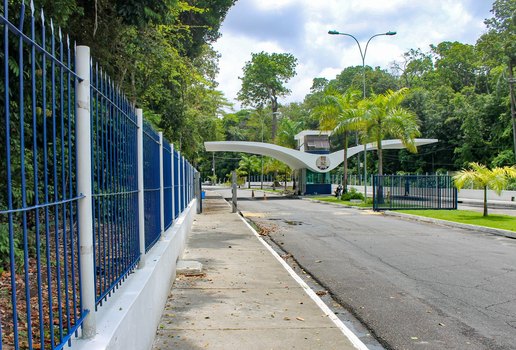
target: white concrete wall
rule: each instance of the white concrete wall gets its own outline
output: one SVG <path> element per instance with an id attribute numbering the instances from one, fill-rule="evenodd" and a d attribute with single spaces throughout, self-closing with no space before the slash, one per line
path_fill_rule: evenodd
<path id="1" fill-rule="evenodd" d="M 511 201 L 516 202 L 516 191 L 510 191 L 508 190 L 502 191 L 501 195 L 497 195 L 494 191 L 488 189 L 488 201 L 502 201 L 506 202 Z M 483 200 L 483 190 L 463 189 L 458 193 L 459 200 L 464 199 Z M 364 187 L 362 186 L 349 185 L 348 188 L 354 187 L 360 192 L 364 193 Z M 368 185 L 367 189 L 368 191 L 368 195 L 371 196 L 372 194 L 372 186 Z M 332 194 L 335 189 L 337 185 L 332 185 Z"/>
<path id="2" fill-rule="evenodd" d="M 144 268 L 135 270 L 127 279 L 97 311 L 97 329 L 96 336 L 91 340 L 76 339 L 72 341 L 72 350 L 94 350 L 98 349 L 121 350 L 145 350 L 151 348 L 160 319 L 171 287 L 176 277 L 176 264 L 184 249 L 187 236 L 191 229 L 196 211 L 196 200 L 194 199 L 173 225 L 146 255 L 146 263 Z"/>
<path id="3" fill-rule="evenodd" d="M 487 197 L 489 201 L 493 200 L 500 201 L 516 201 L 516 191 L 502 191 L 501 195 L 497 195 L 494 191 L 488 189 Z M 483 200 L 483 190 L 463 189 L 458 192 L 458 198 L 463 198 Z"/>

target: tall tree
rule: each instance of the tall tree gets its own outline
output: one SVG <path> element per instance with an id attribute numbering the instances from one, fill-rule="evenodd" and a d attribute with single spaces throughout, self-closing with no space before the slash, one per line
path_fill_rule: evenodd
<path id="1" fill-rule="evenodd" d="M 396 91 L 390 90 L 383 94 L 378 95 L 374 95 L 365 100 L 359 101 L 359 107 L 360 111 L 354 121 L 355 124 L 368 132 L 377 144 L 378 160 L 378 174 L 383 176 L 383 156 L 382 141 L 387 137 L 392 137 L 400 139 L 405 147 L 412 152 L 417 152 L 417 150 L 413 140 L 420 135 L 417 117 L 414 113 L 400 106 L 408 92 L 408 88 L 403 88 Z"/>
<path id="2" fill-rule="evenodd" d="M 243 77 L 239 77 L 242 81 L 242 85 L 238 94 L 238 98 L 244 106 L 253 106 L 257 108 L 263 108 L 266 104 L 270 104 L 272 112 L 272 121 L 271 138 L 274 140 L 276 136 L 277 126 L 278 98 L 283 97 L 289 94 L 290 90 L 285 87 L 286 82 L 296 74 L 295 70 L 297 63 L 297 59 L 290 53 L 270 53 L 261 52 L 259 53 L 253 53 L 251 60 L 246 63 L 243 69 Z"/>
<path id="3" fill-rule="evenodd" d="M 283 118 L 280 123 L 278 135 L 278 144 L 282 146 L 290 148 L 295 149 L 297 145 L 297 140 L 296 142 L 295 137 L 302 129 L 302 125 L 303 125 L 301 121 L 294 121 L 288 118 Z"/>
<path id="4" fill-rule="evenodd" d="M 356 112 L 357 103 L 361 95 L 360 91 L 349 89 L 343 94 L 340 93 L 335 90 L 329 89 L 325 91 L 325 96 L 323 100 L 323 104 L 316 110 L 316 114 L 320 116 L 320 130 L 332 130 L 334 134 L 339 134 L 343 135 L 344 143 L 343 176 L 343 184 L 344 193 L 347 193 L 348 157 L 347 158 L 348 141 L 349 131 L 357 129 L 357 124 L 353 122 Z"/>
<path id="5" fill-rule="evenodd" d="M 365 76 L 367 89 L 366 92 L 366 96 L 368 96 L 372 93 L 377 93 L 375 94 L 383 93 L 390 89 L 393 90 L 398 88 L 398 83 L 396 77 L 379 67 L 373 68 L 369 66 L 365 66 Z M 336 78 L 328 83 L 327 86 L 337 90 L 342 93 L 343 93 L 349 89 L 361 90 L 363 86 L 362 75 L 363 70 L 362 66 L 346 67 Z"/>
<path id="6" fill-rule="evenodd" d="M 493 17 L 484 21 L 489 31 L 480 38 L 477 45 L 484 49 L 488 57 L 502 57 L 507 71 L 507 80 L 509 88 L 509 95 L 512 126 L 514 157 L 516 163 L 516 95 L 514 86 L 515 82 L 514 68 L 516 67 L 516 2 L 513 0 L 494 0 L 492 9 Z"/>
<path id="7" fill-rule="evenodd" d="M 473 86 L 476 82 L 476 76 L 479 66 L 478 56 L 474 46 L 457 42 L 442 42 L 436 46 L 430 45 L 435 59 L 436 70 L 438 77 L 437 84 L 440 85 L 444 84 L 452 87 L 456 92 L 467 86 Z"/>

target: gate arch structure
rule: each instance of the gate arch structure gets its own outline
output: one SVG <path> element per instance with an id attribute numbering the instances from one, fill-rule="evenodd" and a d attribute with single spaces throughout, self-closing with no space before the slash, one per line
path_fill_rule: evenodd
<path id="1" fill-rule="evenodd" d="M 340 150 L 332 153 L 327 152 L 322 154 L 292 149 L 269 143 L 242 141 L 215 141 L 211 142 L 205 142 L 205 147 L 206 151 L 215 152 L 240 152 L 268 156 L 282 161 L 299 174 L 299 186 L 302 194 L 312 194 L 314 187 L 307 183 L 307 172 L 326 174 L 341 164 L 344 160 L 344 150 Z M 378 149 L 376 141 L 365 145 L 361 145 L 348 148 L 347 153 L 347 159 L 361 152 L 374 150 Z M 398 139 L 382 140 L 382 149 L 401 149 L 405 148 L 401 140 Z M 417 146 L 421 146 L 438 142 L 438 139 L 415 139 L 413 143 Z M 331 193 L 331 184 L 322 191 L 319 185 L 317 193 Z"/>

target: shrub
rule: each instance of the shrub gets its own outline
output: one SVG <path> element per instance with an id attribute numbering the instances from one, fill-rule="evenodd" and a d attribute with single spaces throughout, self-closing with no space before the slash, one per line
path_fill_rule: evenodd
<path id="1" fill-rule="evenodd" d="M 10 261 L 9 232 L 7 223 L 0 223 L 0 272 L 2 272 L 9 269 Z M 23 265 L 23 250 L 17 237 L 14 237 L 14 249 L 15 261 L 17 268 Z M 16 231 L 16 225 L 12 228 Z"/>
<path id="2" fill-rule="evenodd" d="M 364 197 L 362 193 L 358 192 L 357 191 L 353 186 L 347 193 L 345 193 L 341 196 L 341 200 L 348 201 L 355 199 L 364 200 Z"/>

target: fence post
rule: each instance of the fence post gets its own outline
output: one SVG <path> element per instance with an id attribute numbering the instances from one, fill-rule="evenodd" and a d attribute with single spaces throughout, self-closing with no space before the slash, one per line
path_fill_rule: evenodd
<path id="1" fill-rule="evenodd" d="M 440 180 L 438 175 L 435 175 L 436 183 L 438 202 L 438 209 L 441 209 L 442 207 L 442 202 L 440 186 Z"/>
<path id="2" fill-rule="evenodd" d="M 78 200 L 80 254 L 81 300 L 83 309 L 90 311 L 83 321 L 82 338 L 91 338 L 95 336 L 96 332 L 95 305 L 95 294 L 93 244 L 92 186 L 92 164 L 90 98 L 90 48 L 86 46 L 76 46 L 76 72 L 79 78 L 76 88 L 76 131 L 77 153 L 77 192 L 85 197 Z"/>
<path id="3" fill-rule="evenodd" d="M 139 240 L 140 260 L 138 268 L 143 268 L 145 265 L 145 233 L 144 210 L 144 186 L 143 151 L 143 113 L 142 109 L 136 109 L 137 119 L 137 128 L 138 126 L 137 138 L 138 180 L 138 205 L 139 227 Z"/>
<path id="4" fill-rule="evenodd" d="M 163 154 L 163 133 L 159 131 L 159 143 L 160 147 L 159 148 L 160 152 L 159 157 L 160 181 L 160 225 L 161 235 L 163 235 L 164 231 L 164 177 Z"/>
<path id="5" fill-rule="evenodd" d="M 372 181 L 372 194 L 373 206 L 373 210 L 377 210 L 378 209 L 376 191 L 376 186 L 378 186 L 378 183 L 376 182 L 380 181 L 379 177 L 375 176 L 373 176 Z"/>
<path id="6" fill-rule="evenodd" d="M 182 176 L 182 206 L 183 212 L 185 208 L 186 210 L 186 180 L 185 163 L 185 159 L 183 155 L 181 158 Z"/>
<path id="7" fill-rule="evenodd" d="M 236 213 L 237 211 L 237 176 L 236 171 L 232 171 L 232 213 Z"/>
<path id="8" fill-rule="evenodd" d="M 174 155 L 174 146 L 171 142 L 170 146 L 171 152 L 171 187 L 172 207 L 171 205 L 172 211 L 172 221 L 176 220 L 175 213 L 175 186 L 174 167 L 175 158 Z"/>
<path id="9" fill-rule="evenodd" d="M 181 165 L 182 157 L 180 152 L 178 152 L 178 158 L 177 167 L 178 167 L 177 171 L 178 177 L 177 175 L 178 185 L 178 192 L 177 197 L 178 195 L 178 202 L 177 200 L 178 206 L 178 215 L 179 217 L 182 212 L 182 167 Z"/>
<path id="10" fill-rule="evenodd" d="M 367 145 L 368 144 L 364 143 L 364 202 L 367 203 L 367 152 Z"/>
<path id="11" fill-rule="evenodd" d="M 199 172 L 195 171 L 194 174 L 194 193 L 197 200 L 197 214 L 198 214 L 202 213 L 202 194 L 201 179 L 200 175 L 201 175 Z"/>

